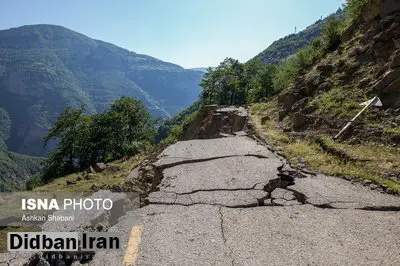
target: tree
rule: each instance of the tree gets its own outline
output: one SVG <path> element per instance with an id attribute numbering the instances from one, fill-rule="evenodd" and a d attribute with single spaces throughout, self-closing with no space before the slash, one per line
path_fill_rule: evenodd
<path id="1" fill-rule="evenodd" d="M 215 70 L 209 68 L 202 81 L 200 85 L 203 89 L 201 96 L 201 100 L 203 104 L 237 105 L 244 104 L 246 100 L 246 91 L 244 86 L 243 88 L 243 82 L 244 66 L 237 60 L 230 58 L 226 58 Z"/>
<path id="2" fill-rule="evenodd" d="M 110 115 L 114 120 L 112 129 L 115 136 L 113 140 L 114 141 L 113 157 L 119 157 L 128 155 L 132 155 L 138 152 L 138 147 L 139 143 L 145 144 L 154 142 L 156 133 L 154 125 L 155 125 L 155 120 L 153 120 L 145 107 L 141 102 L 133 98 L 123 97 L 122 98 L 112 103 L 110 110 Z"/>
<path id="3" fill-rule="evenodd" d="M 45 168 L 51 172 L 51 175 L 57 175 L 61 173 L 73 171 L 81 166 L 81 165 L 86 163 L 82 156 L 86 158 L 85 153 L 87 147 L 84 147 L 87 143 L 90 137 L 90 118 L 84 115 L 85 107 L 83 106 L 77 109 L 72 109 L 71 107 L 67 107 L 58 117 L 53 127 L 49 131 L 44 140 L 46 146 L 50 139 L 55 139 L 59 140 L 58 147 L 50 153 L 44 164 Z"/>
<path id="4" fill-rule="evenodd" d="M 103 162 L 120 158 L 124 156 L 131 156 L 136 154 L 153 143 L 156 131 L 154 126 L 155 122 L 141 102 L 133 98 L 124 97 L 111 103 L 110 108 L 102 113 L 91 115 L 84 115 L 85 108 L 74 109 L 67 107 L 58 117 L 55 123 L 45 138 L 45 146 L 50 139 L 54 139 L 58 140 L 58 147 L 52 151 L 44 162 L 44 173 L 42 179 L 48 181 L 62 175 L 76 171 L 85 169 L 92 164 L 99 161 Z"/>
<path id="5" fill-rule="evenodd" d="M 272 96 L 275 92 L 273 85 L 273 77 L 275 74 L 276 67 L 269 65 L 262 65 L 259 59 L 254 59 L 245 64 L 242 64 L 236 60 L 231 58 L 227 58 L 214 70 L 210 68 L 203 78 L 201 85 L 204 89 L 200 97 L 202 104 L 239 105 L 257 102 L 266 97 Z"/>
<path id="6" fill-rule="evenodd" d="M 245 81 L 247 88 L 247 103 L 251 103 L 260 102 L 261 100 L 273 95 L 275 92 L 273 85 L 273 78 L 275 74 L 276 67 L 272 65 L 261 65 L 260 61 L 259 59 L 255 59 L 248 62 L 245 66 Z"/>

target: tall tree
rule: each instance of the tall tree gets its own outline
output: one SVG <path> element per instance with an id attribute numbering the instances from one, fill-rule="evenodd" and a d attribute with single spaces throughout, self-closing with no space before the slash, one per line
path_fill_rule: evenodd
<path id="1" fill-rule="evenodd" d="M 155 122 L 151 117 L 147 110 L 141 102 L 133 98 L 123 97 L 111 104 L 110 108 L 102 113 L 91 115 L 84 115 L 85 108 L 73 109 L 69 107 L 59 115 L 54 125 L 45 138 L 45 146 L 50 139 L 54 139 L 58 140 L 58 147 L 50 153 L 44 164 L 44 173 L 43 180 L 47 181 L 61 175 L 83 169 L 96 162 L 101 161 L 106 161 L 120 158 L 124 156 L 131 156 L 136 154 L 153 143 L 155 136 Z"/>

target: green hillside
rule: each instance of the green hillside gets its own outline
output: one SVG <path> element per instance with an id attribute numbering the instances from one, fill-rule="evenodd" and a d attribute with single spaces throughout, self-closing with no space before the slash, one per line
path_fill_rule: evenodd
<path id="1" fill-rule="evenodd" d="M 4 109 L 0 107 L 0 176 L 0 192 L 7 191 L 17 190 L 25 188 L 25 181 L 32 175 L 38 173 L 41 169 L 40 163 L 42 162 L 42 158 L 30 156 L 22 155 L 15 153 L 7 151 L 6 140 L 9 138 L 11 129 L 11 120 L 8 114 Z"/>
<path id="2" fill-rule="evenodd" d="M 177 65 L 165 62 L 146 55 L 137 54 L 108 43 L 92 39 L 83 35 L 60 26 L 48 25 L 32 25 L 0 31 L 0 108 L 0 115 L 1 129 L 10 125 L 11 129 L 9 136 L 0 141 L 0 146 L 4 148 L 4 141 L 10 151 L 29 155 L 42 156 L 46 153 L 43 147 L 42 139 L 57 115 L 68 106 L 77 107 L 85 104 L 88 112 L 93 113 L 103 111 L 111 101 L 125 95 L 141 100 L 154 116 L 169 117 L 179 112 L 189 105 L 198 97 L 202 73 L 196 71 L 186 70 Z M 49 145 L 49 149 L 54 148 L 54 143 Z"/>
<path id="3" fill-rule="evenodd" d="M 306 46 L 311 44 L 314 39 L 320 36 L 321 31 L 324 25 L 326 24 L 327 18 L 317 21 L 312 25 L 301 31 L 296 34 L 291 34 L 274 42 L 267 48 L 262 52 L 255 57 L 256 58 L 260 59 L 261 63 L 266 64 L 275 64 L 280 63 L 284 61 L 290 56 L 296 53 L 300 49 Z M 334 15 L 344 20 L 344 13 L 340 8 Z"/>
<path id="4" fill-rule="evenodd" d="M 42 158 L 17 154 L 12 152 L 8 152 L 5 150 L 0 150 L 0 192 L 18 190 L 25 188 L 25 182 L 28 178 L 34 174 L 38 173 L 41 169 L 40 163 L 44 160 Z"/>

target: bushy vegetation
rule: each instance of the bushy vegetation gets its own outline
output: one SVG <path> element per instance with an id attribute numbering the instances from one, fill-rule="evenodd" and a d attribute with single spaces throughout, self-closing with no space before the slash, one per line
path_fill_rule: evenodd
<path id="1" fill-rule="evenodd" d="M 336 49 L 340 43 L 340 35 L 343 29 L 342 25 L 343 25 L 344 22 L 334 16 L 329 16 L 326 23 L 323 28 L 322 35 L 321 37 L 323 41 L 323 48 L 327 51 L 332 51 Z"/>
<path id="2" fill-rule="evenodd" d="M 127 156 L 132 156 L 137 154 L 147 148 L 154 142 L 155 136 L 155 122 L 151 117 L 144 105 L 140 101 L 127 97 L 122 97 L 121 99 L 114 101 L 108 109 L 101 113 L 90 115 L 85 114 L 85 107 L 74 109 L 69 107 L 61 113 L 45 138 L 45 143 L 52 139 L 58 140 L 58 146 L 49 154 L 44 163 L 44 171 L 40 177 L 36 176 L 31 179 L 29 184 L 30 188 L 41 183 L 39 182 L 47 182 L 57 177 L 87 168 L 92 164 L 98 162 L 106 162 L 118 159 Z"/>
<path id="3" fill-rule="evenodd" d="M 161 144 L 165 145 L 169 145 L 174 143 L 178 141 L 181 138 L 184 126 L 190 124 L 195 118 L 198 112 L 199 111 L 194 111 L 194 112 L 187 114 L 184 118 L 180 123 L 173 126 L 171 128 L 167 137 L 161 141 Z"/>
<path id="4" fill-rule="evenodd" d="M 357 18 L 360 13 L 362 8 L 368 1 L 369 0 L 347 0 L 345 6 L 344 4 L 344 9 L 347 14 L 349 20 L 351 21 Z"/>
<path id="5" fill-rule="evenodd" d="M 289 87 L 300 70 L 309 66 L 328 52 L 334 50 L 340 43 L 340 36 L 342 29 L 343 20 L 335 15 L 331 15 L 326 19 L 326 23 L 322 26 L 321 36 L 313 40 L 311 45 L 306 46 L 298 51 L 295 55 L 290 58 L 283 64 L 279 66 L 273 81 L 275 91 L 279 92 Z"/>
<path id="6" fill-rule="evenodd" d="M 315 109 L 315 114 L 331 117 L 350 119 L 353 116 L 360 111 L 359 101 L 364 101 L 368 100 L 368 99 L 363 91 L 356 91 L 345 88 L 334 86 L 330 90 L 326 91 L 322 91 L 315 96 L 315 98 L 307 104 Z M 357 99 L 358 101 L 354 100 Z"/>
<path id="7" fill-rule="evenodd" d="M 192 114 L 197 113 L 197 112 L 200 108 L 200 101 L 198 100 L 192 104 L 188 107 L 173 117 L 169 119 L 164 120 L 159 126 L 158 129 L 157 138 L 157 142 L 159 142 L 165 139 L 170 136 L 174 139 L 178 139 L 171 136 L 175 136 L 177 137 L 180 133 L 178 135 L 179 127 L 181 132 L 183 123 L 188 123 L 191 118 L 189 120 L 189 117 L 193 117 L 194 115 Z"/>

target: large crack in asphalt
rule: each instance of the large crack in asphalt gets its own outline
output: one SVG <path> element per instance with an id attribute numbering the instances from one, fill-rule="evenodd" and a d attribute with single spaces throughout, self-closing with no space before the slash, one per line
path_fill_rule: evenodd
<path id="1" fill-rule="evenodd" d="M 233 255 L 233 251 L 231 247 L 228 245 L 226 236 L 225 235 L 224 220 L 224 216 L 222 212 L 222 207 L 220 207 L 218 211 L 219 211 L 220 217 L 220 225 L 221 233 L 225 247 L 229 250 L 229 255 L 231 259 L 231 264 L 232 266 L 235 265 L 235 259 Z"/>
<path id="2" fill-rule="evenodd" d="M 181 165 L 197 163 L 205 162 L 215 160 L 228 158 L 239 157 L 254 157 L 260 159 L 267 159 L 270 157 L 259 154 L 252 154 L 247 154 L 228 155 L 224 156 L 218 156 L 206 158 L 193 159 L 189 158 L 179 157 L 169 157 L 167 158 L 176 159 L 182 159 L 182 161 L 167 163 L 159 165 L 153 165 L 159 169 L 163 170 L 169 168 L 170 168 Z"/>
<path id="3" fill-rule="evenodd" d="M 297 170 L 290 167 L 285 163 L 284 163 L 276 169 L 278 170 L 277 178 L 269 180 L 269 182 L 261 189 L 255 188 L 263 182 L 259 182 L 250 187 L 240 188 L 225 188 L 203 189 L 197 189 L 192 191 L 179 193 L 172 191 L 166 191 L 164 193 L 173 194 L 175 199 L 171 202 L 163 202 L 161 201 L 153 202 L 147 199 L 145 206 L 150 204 L 157 205 L 174 205 L 188 207 L 198 205 L 205 205 L 222 207 L 227 208 L 253 208 L 265 206 L 274 207 L 274 206 L 281 207 L 288 205 L 280 203 L 277 201 L 296 202 L 298 203 L 294 205 L 310 205 L 317 208 L 326 209 L 349 209 L 369 211 L 400 211 L 400 206 L 369 206 L 358 208 L 338 207 L 332 205 L 336 203 L 355 203 L 348 201 L 334 201 L 321 204 L 316 204 L 308 201 L 307 195 L 292 188 L 297 178 L 307 178 L 307 176 Z M 216 203 L 204 202 L 200 201 L 187 203 L 177 202 L 179 196 L 192 195 L 201 192 L 225 192 L 243 191 L 247 192 L 254 191 L 264 191 L 268 194 L 262 197 L 258 197 L 249 193 L 248 194 L 255 198 L 255 202 L 246 204 L 228 205 Z M 267 158 L 266 156 L 244 155 L 235 155 L 231 156 L 225 156 L 202 159 L 191 160 L 164 165 L 155 167 L 162 176 L 158 178 L 160 184 L 163 177 L 163 170 L 168 168 L 183 164 L 194 163 L 226 158 L 241 156 L 254 156 L 260 158 Z M 273 192 L 277 189 L 282 189 L 293 194 L 293 199 L 286 199 L 282 197 L 273 197 Z M 155 188 L 152 192 L 157 191 Z"/>
<path id="4" fill-rule="evenodd" d="M 251 204 L 253 203 L 240 205 L 232 205 L 234 206 L 220 204 L 216 203 L 196 202 L 197 203 L 187 203 L 167 202 L 150 202 L 149 206 L 150 205 L 169 205 L 178 206 L 189 207 L 199 205 L 216 206 L 221 207 L 234 209 L 243 208 L 250 208 L 259 207 L 261 206 L 257 203 Z"/>
<path id="5" fill-rule="evenodd" d="M 189 192 L 182 192 L 180 193 L 172 191 L 166 191 L 167 193 L 171 193 L 182 196 L 183 195 L 189 195 L 194 194 L 200 192 L 209 192 L 228 191 L 264 191 L 264 189 L 260 189 L 254 188 L 258 185 L 263 183 L 259 182 L 254 185 L 254 186 L 247 188 L 224 188 L 206 189 L 199 189 L 193 190 Z"/>

